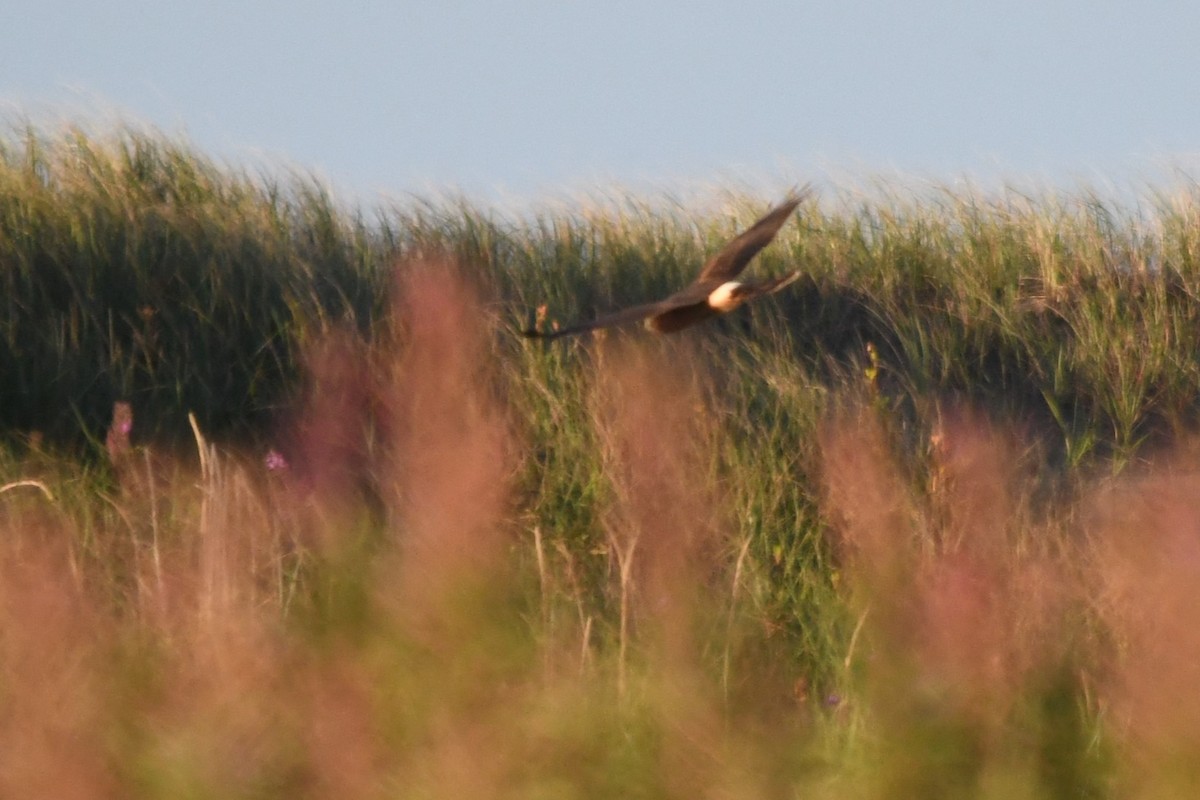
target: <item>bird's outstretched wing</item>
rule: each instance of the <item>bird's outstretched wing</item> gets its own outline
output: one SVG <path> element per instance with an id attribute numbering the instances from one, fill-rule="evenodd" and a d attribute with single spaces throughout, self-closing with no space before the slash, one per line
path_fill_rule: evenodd
<path id="1" fill-rule="evenodd" d="M 707 262 L 696 279 L 695 283 L 723 282 L 734 279 L 742 272 L 757 253 L 768 245 L 795 209 L 812 191 L 808 185 L 787 200 L 769 212 L 748 229 L 731 241 Z"/>
<path id="2" fill-rule="evenodd" d="M 748 284 L 740 287 L 740 294 L 745 303 L 759 297 L 777 292 L 794 282 L 801 276 L 801 272 L 797 270 L 783 275 L 771 278 L 755 284 Z"/>
<path id="3" fill-rule="evenodd" d="M 542 331 L 532 328 L 521 331 L 523 335 L 529 338 L 553 339 L 565 336 L 581 333 L 600 328 L 615 326 L 638 321 L 696 302 L 694 297 L 682 291 L 663 300 L 634 306 L 609 313 L 588 321 L 555 330 Z"/>
<path id="4" fill-rule="evenodd" d="M 652 327 L 662 332 L 674 331 L 718 313 L 707 305 L 709 294 L 720 285 L 738 276 L 748 264 L 773 238 L 799 204 L 812 192 L 807 185 L 767 214 L 723 248 L 705 264 L 697 278 L 692 283 L 665 299 L 623 309 L 583 322 L 560 329 L 544 331 L 531 327 L 521 332 L 525 337 L 551 339 L 652 318 Z M 737 289 L 743 301 L 779 290 L 799 277 L 798 271 L 756 284 L 742 286 Z"/>

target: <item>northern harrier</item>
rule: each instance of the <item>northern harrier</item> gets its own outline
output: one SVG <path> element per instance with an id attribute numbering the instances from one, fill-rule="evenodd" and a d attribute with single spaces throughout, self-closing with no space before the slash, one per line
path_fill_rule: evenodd
<path id="1" fill-rule="evenodd" d="M 753 284 L 735 280 L 758 252 L 768 244 L 811 190 L 806 188 L 769 212 L 706 262 L 696 279 L 686 287 L 664 299 L 616 311 L 585 322 L 556 330 L 540 331 L 533 327 L 522 332 L 527 337 L 551 339 L 596 329 L 644 320 L 646 327 L 658 333 L 674 332 L 736 308 L 747 301 L 780 290 L 798 278 L 800 273 L 796 271 Z"/>

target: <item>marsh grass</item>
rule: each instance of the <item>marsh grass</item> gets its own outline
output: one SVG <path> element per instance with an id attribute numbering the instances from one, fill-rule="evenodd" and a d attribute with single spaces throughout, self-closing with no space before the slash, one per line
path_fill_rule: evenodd
<path id="1" fill-rule="evenodd" d="M 542 305 L 547 326 L 667 292 L 766 205 L 735 197 L 701 219 L 670 203 L 621 199 L 517 216 L 418 201 L 368 214 L 342 207 L 312 179 L 255 176 L 218 166 L 172 139 L 126 130 L 109 137 L 24 128 L 0 147 L 0 420 L 6 439 L 0 462 L 0 794 L 96 797 L 559 796 L 1091 797 L 1175 795 L 1196 784 L 1195 643 L 1186 626 L 1196 599 L 1195 462 L 1198 206 L 1193 192 L 1154 196 L 1130 213 L 1091 195 L 855 194 L 806 203 L 754 269 L 805 271 L 789 292 L 677 337 L 652 340 L 622 332 L 546 345 L 513 336 Z"/>

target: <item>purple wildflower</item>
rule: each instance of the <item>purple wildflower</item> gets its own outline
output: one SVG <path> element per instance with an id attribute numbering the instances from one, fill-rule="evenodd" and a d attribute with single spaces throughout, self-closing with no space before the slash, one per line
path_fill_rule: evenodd
<path id="1" fill-rule="evenodd" d="M 287 461 L 283 455 L 275 449 L 271 449 L 265 456 L 264 463 L 267 470 L 272 472 L 286 470 L 289 466 Z"/>

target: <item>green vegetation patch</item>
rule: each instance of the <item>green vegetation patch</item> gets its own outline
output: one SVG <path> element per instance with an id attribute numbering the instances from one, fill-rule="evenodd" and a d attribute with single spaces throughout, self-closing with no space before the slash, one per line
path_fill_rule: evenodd
<path id="1" fill-rule="evenodd" d="M 376 209 L 346 207 L 309 176 L 256 174 L 217 165 L 178 140 L 125 129 L 108 136 L 23 128 L 0 143 L 0 730 L 0 795 L 70 791 L 140 797 L 452 796 L 576 797 L 1061 797 L 1172 793 L 1197 782 L 1196 609 L 1195 479 L 1200 203 L 1192 190 L 1156 195 L 1130 210 L 1085 192 L 1037 197 L 937 189 L 918 196 L 834 194 L 807 200 L 750 269 L 765 274 L 804 272 L 785 292 L 674 337 L 619 331 L 547 343 L 518 336 L 528 324 L 559 325 L 671 293 L 713 252 L 780 198 L 728 196 L 701 212 L 625 197 L 510 215 L 460 202 L 411 201 Z"/>

